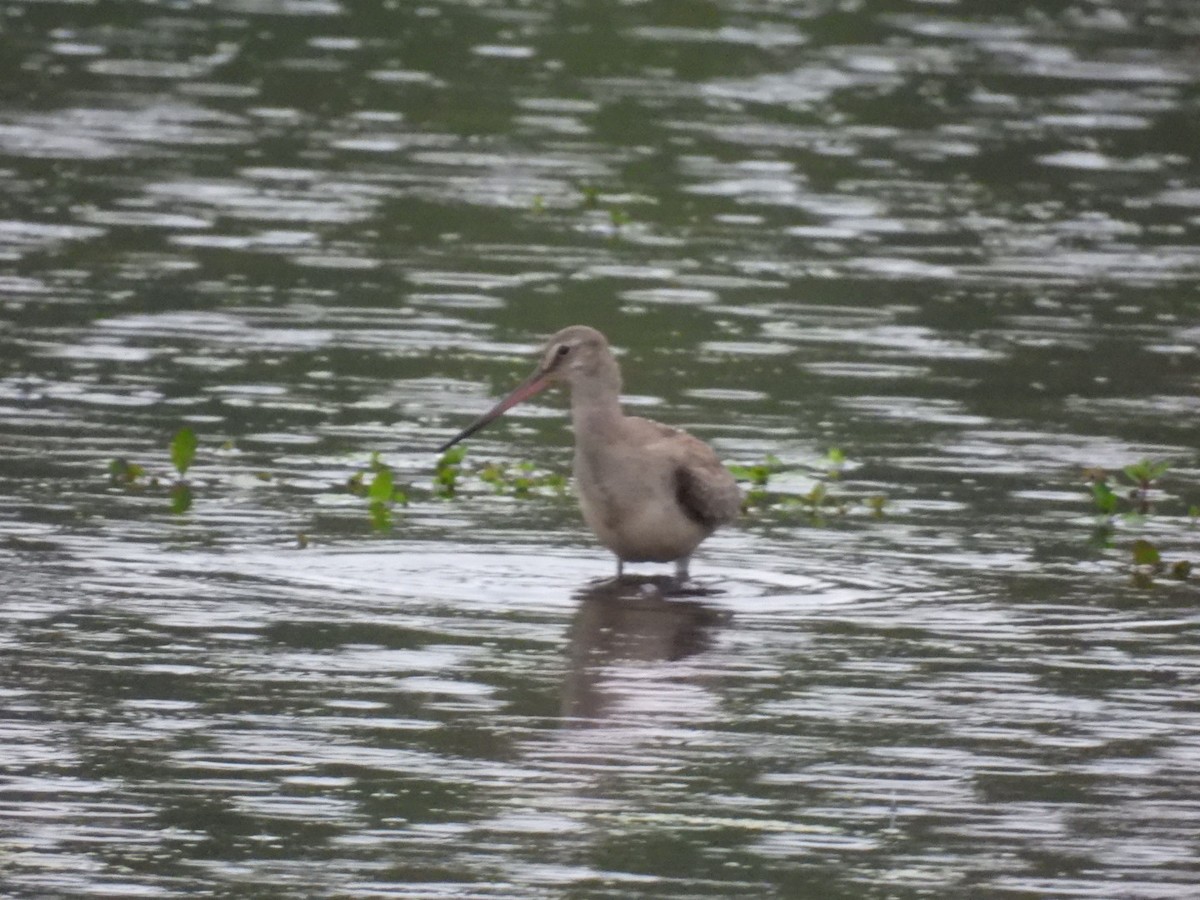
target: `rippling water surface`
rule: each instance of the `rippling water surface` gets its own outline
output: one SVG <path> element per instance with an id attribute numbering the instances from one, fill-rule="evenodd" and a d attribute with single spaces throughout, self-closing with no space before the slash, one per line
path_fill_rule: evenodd
<path id="1" fill-rule="evenodd" d="M 1130 581 L 1133 540 L 1151 539 L 1167 561 L 1199 560 L 1200 266 L 1200 14 L 1187 4 L 1110 0 L 1086 3 L 456 2 L 374 4 L 296 0 L 102 4 L 13 0 L 0 9 L 0 722 L 0 892 L 6 896 L 453 897 L 1194 897 L 1200 878 L 1200 595 L 1193 580 Z M 524 374 L 542 336 L 576 320 L 602 328 L 621 351 L 629 406 L 708 439 L 730 464 L 782 460 L 771 489 L 804 495 L 822 482 L 847 510 L 758 512 L 707 542 L 693 563 L 694 590 L 671 596 L 653 566 L 617 586 L 568 496 L 510 497 L 469 476 L 455 501 L 431 497 L 435 446 Z M 571 455 L 561 400 L 549 395 L 472 441 L 469 457 L 566 473 Z M 1083 470 L 1170 461 L 1146 520 L 1097 521 Z M 413 495 L 381 532 L 345 484 L 377 451 Z M 168 441 L 186 423 L 200 436 L 188 513 L 170 513 Z M 148 470 L 131 488 L 108 477 L 117 457 Z M 840 480 L 825 475 L 831 447 L 847 456 Z M 887 497 L 878 518 L 862 498 Z"/>

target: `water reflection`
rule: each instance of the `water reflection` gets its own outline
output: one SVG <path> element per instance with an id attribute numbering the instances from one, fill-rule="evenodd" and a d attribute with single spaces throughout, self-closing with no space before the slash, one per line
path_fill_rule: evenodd
<path id="1" fill-rule="evenodd" d="M 637 678 L 622 678 L 643 663 L 671 663 L 699 654 L 711 646 L 715 630 L 729 624 L 730 614 L 706 604 L 702 599 L 721 593 L 698 584 L 681 585 L 673 578 L 665 576 L 627 576 L 591 583 L 577 593 L 578 607 L 570 627 L 568 642 L 569 666 L 563 692 L 562 713 L 577 724 L 656 705 L 662 700 L 653 696 L 673 676 L 669 668 L 639 668 Z"/>

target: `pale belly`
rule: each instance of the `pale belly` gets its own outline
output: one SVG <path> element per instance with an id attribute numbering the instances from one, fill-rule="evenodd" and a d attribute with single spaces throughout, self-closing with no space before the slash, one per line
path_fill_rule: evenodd
<path id="1" fill-rule="evenodd" d="M 712 531 L 687 515 L 679 504 L 672 469 L 644 459 L 626 463 L 618 458 L 587 460 L 577 454 L 575 464 L 576 488 L 584 518 L 601 543 L 621 559 L 632 562 L 646 561 L 669 562 L 688 556 Z"/>

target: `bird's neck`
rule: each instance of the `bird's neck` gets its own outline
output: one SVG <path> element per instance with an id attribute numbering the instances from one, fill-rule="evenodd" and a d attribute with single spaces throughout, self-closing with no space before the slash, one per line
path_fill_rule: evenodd
<path id="1" fill-rule="evenodd" d="M 610 434 L 624 416 L 620 401 L 621 380 L 615 361 L 611 368 L 606 368 L 591 378 L 584 379 L 571 386 L 571 405 L 572 421 L 577 435 Z"/>

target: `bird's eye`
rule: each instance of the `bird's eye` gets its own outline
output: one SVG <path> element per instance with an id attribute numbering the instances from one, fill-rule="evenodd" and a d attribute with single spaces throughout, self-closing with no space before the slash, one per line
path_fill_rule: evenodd
<path id="1" fill-rule="evenodd" d="M 560 359 L 564 357 L 568 354 L 570 350 L 570 345 L 562 344 L 557 347 L 556 352 L 556 357 Z"/>

